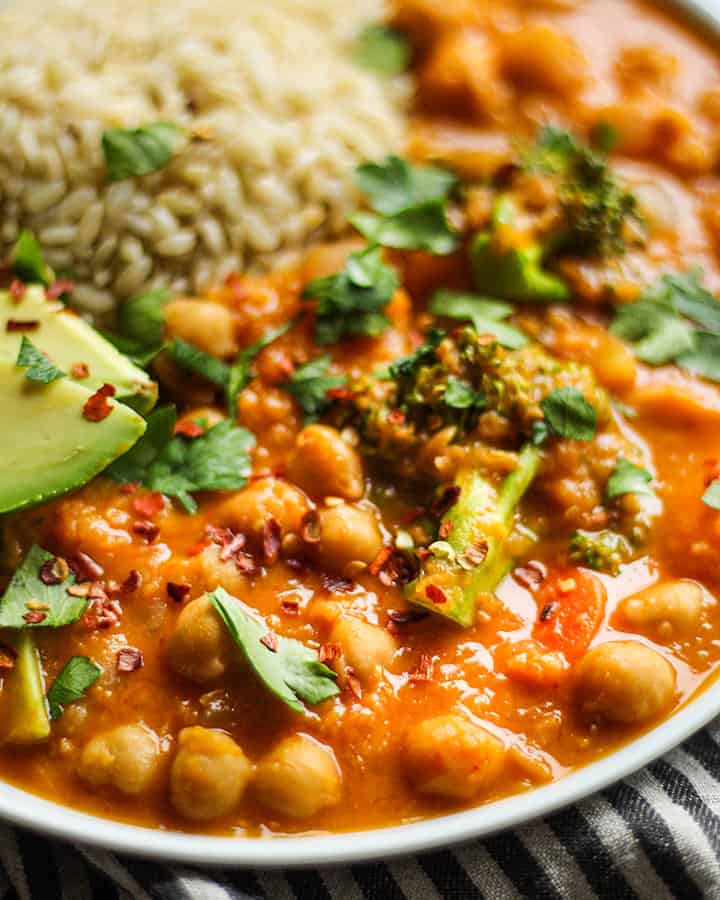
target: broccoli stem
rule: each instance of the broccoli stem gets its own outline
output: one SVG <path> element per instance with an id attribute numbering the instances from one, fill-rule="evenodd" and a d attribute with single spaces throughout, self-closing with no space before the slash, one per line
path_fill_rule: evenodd
<path id="1" fill-rule="evenodd" d="M 38 653 L 30 630 L 24 629 L 14 632 L 8 640 L 16 651 L 15 665 L 8 678 L 7 691 L 9 703 L 4 738 L 5 742 L 22 744 L 39 742 L 48 739 L 50 732 L 50 725 L 45 698 L 44 681 Z"/>
<path id="2" fill-rule="evenodd" d="M 474 471 L 461 475 L 456 482 L 460 490 L 459 499 L 444 518 L 450 530 L 446 541 L 436 541 L 430 548 L 432 556 L 427 557 L 417 578 L 406 587 L 409 601 L 468 628 L 474 622 L 477 600 L 482 594 L 493 593 L 513 563 L 507 547 L 515 510 L 537 473 L 540 461 L 540 451 L 529 443 L 520 452 L 516 469 L 506 477 L 498 490 L 486 477 Z"/>

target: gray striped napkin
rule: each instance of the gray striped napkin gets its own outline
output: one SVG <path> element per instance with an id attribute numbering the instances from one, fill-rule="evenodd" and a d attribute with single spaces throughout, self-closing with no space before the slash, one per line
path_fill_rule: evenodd
<path id="1" fill-rule="evenodd" d="M 720 722 L 716 722 L 681 747 L 633 777 L 571 809 L 485 841 L 401 861 L 316 871 L 223 871 L 189 868 L 118 857 L 111 853 L 50 842 L 25 831 L 0 826 L 0 900 L 235 900 L 458 900 L 531 898 L 541 900 L 589 900 L 606 897 L 615 900 L 647 900 L 720 898 Z"/>

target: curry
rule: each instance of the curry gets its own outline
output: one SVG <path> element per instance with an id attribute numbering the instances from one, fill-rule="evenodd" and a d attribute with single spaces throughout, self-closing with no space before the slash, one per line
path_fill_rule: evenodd
<path id="1" fill-rule="evenodd" d="M 0 773 L 12 783 L 69 806 L 150 827 L 251 836 L 357 830 L 415 821 L 533 789 L 604 756 L 666 719 L 713 678 L 720 660 L 717 555 L 720 539 L 720 310 L 717 300 L 719 70 L 714 51 L 668 15 L 631 0 L 500 2 L 397 0 L 386 34 L 410 47 L 416 96 L 406 158 L 367 163 L 355 175 L 364 200 L 347 241 L 314 247 L 298 262 L 268 275 L 234 274 L 204 297 L 142 298 L 114 342 L 148 367 L 163 396 L 138 443 L 83 487 L 2 518 L 6 593 L 0 605 L 3 626 Z M 51 719 L 34 730 L 30 694 L 20 669 L 37 666 Z M 100 423 L 118 415 L 112 389 L 94 391 L 83 417 Z M 153 314 L 161 338 L 127 326 Z M 33 372 L 32 330 L 16 366 Z"/>

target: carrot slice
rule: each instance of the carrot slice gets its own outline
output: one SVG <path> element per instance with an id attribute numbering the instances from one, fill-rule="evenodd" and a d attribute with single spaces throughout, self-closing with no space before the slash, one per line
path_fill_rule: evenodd
<path id="1" fill-rule="evenodd" d="M 599 578 L 585 570 L 573 568 L 558 571 L 547 577 L 536 594 L 540 615 L 533 632 L 533 637 L 547 648 L 562 652 L 569 661 L 573 662 L 584 654 L 602 622 L 607 598 L 605 588 Z"/>

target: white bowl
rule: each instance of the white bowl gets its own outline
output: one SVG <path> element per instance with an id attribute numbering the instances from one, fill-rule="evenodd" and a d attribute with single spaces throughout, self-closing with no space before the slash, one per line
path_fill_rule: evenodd
<path id="1" fill-rule="evenodd" d="M 325 836 L 255 839 L 232 837 L 208 837 L 133 826 L 81 813 L 0 782 L 0 819 L 67 841 L 96 846 L 123 853 L 198 865 L 255 867 L 262 868 L 348 864 L 395 857 L 474 840 L 521 825 L 583 799 L 634 772 L 674 748 L 720 714 L 720 678 L 661 725 L 621 749 L 549 785 L 463 812 L 415 823 L 376 830 Z M 720 40 L 720 0 L 672 0 L 667 5 L 676 7 L 692 18 L 716 41 Z"/>

